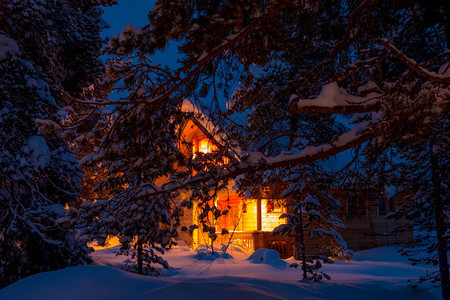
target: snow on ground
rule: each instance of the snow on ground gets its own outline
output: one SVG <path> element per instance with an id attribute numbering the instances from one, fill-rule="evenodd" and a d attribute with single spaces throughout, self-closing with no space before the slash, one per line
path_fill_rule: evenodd
<path id="1" fill-rule="evenodd" d="M 324 270 L 333 278 L 317 283 L 300 281 L 300 269 L 289 269 L 288 266 L 294 259 L 280 260 L 277 252 L 272 250 L 259 250 L 252 254 L 238 247 L 231 247 L 226 255 L 219 251 L 213 256 L 203 248 L 194 250 L 184 247 L 177 247 L 163 256 L 171 266 L 171 270 L 165 270 L 159 278 L 143 276 L 123 271 L 127 257 L 115 255 L 118 247 L 113 247 L 96 251 L 93 256 L 97 265 L 78 266 L 56 271 L 37 274 L 18 281 L 0 291 L 0 299 L 169 299 L 302 299 L 425 299 L 440 299 L 440 290 L 436 288 L 423 291 L 413 290 L 406 280 L 424 273 L 430 267 L 422 266 L 411 266 L 406 259 L 398 254 L 395 247 L 386 247 L 357 252 L 352 261 L 337 261 L 333 264 L 325 265 Z"/>

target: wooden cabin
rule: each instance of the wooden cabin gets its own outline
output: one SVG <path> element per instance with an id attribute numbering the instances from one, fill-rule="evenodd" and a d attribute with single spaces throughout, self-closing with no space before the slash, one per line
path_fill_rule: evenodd
<path id="1" fill-rule="evenodd" d="M 286 219 L 280 219 L 280 215 L 286 212 L 286 208 L 279 200 L 271 199 L 245 199 L 232 190 L 232 184 L 218 196 L 215 202 L 219 209 L 229 209 L 228 214 L 219 217 L 216 227 L 218 237 L 215 243 L 219 244 L 231 241 L 253 251 L 262 248 L 269 248 L 277 250 L 282 258 L 292 256 L 293 250 L 293 238 L 288 236 L 271 235 L 272 230 L 279 225 L 285 223 Z M 340 194 L 337 190 L 332 193 L 344 204 L 341 218 L 345 226 L 341 233 L 349 248 L 355 251 L 383 246 L 396 245 L 412 239 L 412 233 L 397 231 L 398 225 L 406 225 L 406 220 L 394 220 L 385 218 L 386 214 L 395 210 L 402 198 L 394 197 L 388 200 L 381 199 L 361 199 L 361 210 L 350 219 L 346 218 L 349 208 L 345 200 L 340 198 Z M 217 149 L 220 144 L 220 138 L 213 134 L 212 123 L 191 119 L 184 125 L 183 136 L 184 141 L 192 143 L 194 149 L 188 149 L 187 143 L 179 143 L 183 153 L 194 156 L 196 152 L 208 153 Z M 195 248 L 202 244 L 210 244 L 210 239 L 197 228 L 192 233 L 179 231 L 179 239 L 189 246 Z M 187 226 L 194 224 L 198 224 L 197 217 L 199 213 L 194 202 L 193 210 L 184 209 L 181 218 L 181 224 Z M 311 255 L 321 254 L 318 246 L 319 240 L 307 238 L 305 242 L 307 253 Z M 181 193 L 179 199 L 180 203 L 190 196 L 186 193 Z M 226 235 L 220 235 L 223 228 L 230 232 Z"/>

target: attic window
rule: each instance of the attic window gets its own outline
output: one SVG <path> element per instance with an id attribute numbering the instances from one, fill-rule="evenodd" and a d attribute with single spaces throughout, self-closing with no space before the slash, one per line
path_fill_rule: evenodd
<path id="1" fill-rule="evenodd" d="M 213 149 L 213 145 L 210 140 L 206 139 L 204 139 L 199 142 L 199 151 L 197 152 L 207 153 L 211 153 Z"/>
<path id="2" fill-rule="evenodd" d="M 201 140 L 193 140 L 193 150 L 194 156 L 195 158 L 195 153 L 200 152 L 205 154 L 210 153 L 217 150 L 217 148 L 209 139 L 205 138 Z"/>
<path id="3" fill-rule="evenodd" d="M 218 151 L 218 147 L 212 143 L 212 141 L 206 138 L 199 140 L 194 139 L 193 142 L 193 158 L 197 157 L 196 156 L 196 153 L 200 152 L 205 154 L 215 152 L 213 151 Z M 223 164 L 227 164 L 229 161 L 227 157 L 223 157 L 222 160 L 224 161 L 218 161 L 215 163 L 221 165 Z"/>

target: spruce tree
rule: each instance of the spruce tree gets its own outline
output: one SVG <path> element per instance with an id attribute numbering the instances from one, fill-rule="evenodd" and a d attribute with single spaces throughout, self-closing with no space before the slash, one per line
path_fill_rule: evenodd
<path id="1" fill-rule="evenodd" d="M 286 224 L 281 225 L 274 229 L 273 234 L 283 234 L 292 235 L 294 240 L 294 258 L 301 261 L 302 277 L 309 280 L 320 281 L 323 277 L 330 279 L 329 275 L 321 271 L 321 260 L 325 263 L 329 263 L 333 262 L 326 256 L 331 254 L 332 256 L 343 259 L 347 259 L 351 256 L 351 252 L 347 250 L 346 243 L 338 232 L 344 228 L 344 226 L 338 217 L 340 206 L 340 202 L 334 199 L 330 194 L 331 189 L 327 175 L 316 166 L 312 165 L 305 165 L 293 168 L 284 180 L 289 183 L 289 187 L 283 192 L 282 197 L 287 199 L 288 213 L 282 215 L 280 218 L 286 218 Z M 322 255 L 307 255 L 308 251 L 305 246 L 305 239 L 310 238 L 320 239 L 319 244 L 321 249 Z M 291 267 L 298 267 L 298 264 L 292 264 Z M 320 249 L 313 249 L 317 251 Z"/>
<path id="2" fill-rule="evenodd" d="M 99 80 L 100 89 L 122 93 L 124 97 L 114 103 L 110 110 L 95 124 L 87 143 L 93 145 L 80 162 L 88 172 L 102 174 L 103 179 L 95 183 L 94 191 L 100 198 L 85 202 L 78 208 L 72 208 L 70 213 L 81 232 L 81 239 L 87 242 L 95 240 L 101 245 L 107 244 L 110 237 L 117 236 L 121 244 L 119 254 L 130 255 L 132 259 L 128 270 L 142 274 L 160 275 L 161 271 L 156 265 L 168 268 L 168 264 L 160 256 L 175 243 L 179 221 L 178 213 L 182 209 L 174 203 L 175 193 L 158 193 L 161 184 L 168 184 L 190 174 L 187 170 L 189 161 L 181 151 L 182 124 L 189 118 L 189 113 L 182 112 L 179 97 L 152 105 L 145 105 L 142 101 L 149 94 L 158 90 L 158 84 L 168 80 L 168 72 L 161 67 L 152 68 L 150 61 L 144 53 L 130 53 L 126 55 L 115 57 L 121 50 L 112 50 L 112 39 L 106 48 L 112 56 L 107 62 L 106 75 Z M 138 38 L 142 32 L 128 24 L 119 35 L 125 40 L 130 37 Z M 104 98 L 99 97 L 92 101 L 87 101 L 87 105 L 103 106 Z"/>
<path id="3" fill-rule="evenodd" d="M 440 266 L 437 271 L 423 275 L 419 278 L 418 283 L 429 280 L 433 283 L 440 283 L 444 291 L 449 289 L 449 273 L 448 264 L 442 263 L 448 260 L 448 249 L 450 228 L 449 223 L 450 206 L 448 188 L 450 181 L 450 177 L 448 173 L 449 157 L 449 143 L 448 126 L 449 114 L 446 112 L 433 118 L 426 120 L 422 126 L 418 127 L 413 141 L 402 141 L 399 145 L 399 152 L 401 156 L 401 161 L 398 165 L 399 174 L 396 178 L 401 191 L 405 194 L 409 202 L 399 209 L 393 217 L 403 216 L 412 221 L 406 230 L 413 230 L 416 236 L 413 242 L 406 244 L 402 249 L 402 254 L 407 255 L 413 264 L 422 263 Z M 448 97 L 448 88 L 439 94 L 444 97 Z M 437 94 L 431 93 L 432 97 Z"/>
<path id="4" fill-rule="evenodd" d="M 103 27 L 99 5 L 112 3 L 114 1 L 88 1 L 78 4 L 73 1 L 52 1 L 26 0 L 22 1 L 0 1 L 0 177 L 0 285 L 7 285 L 23 277 L 36 273 L 89 262 L 88 249 L 76 239 L 75 231 L 68 224 L 64 215 L 64 205 L 77 200 L 82 175 L 77 159 L 64 139 L 61 124 L 66 116 L 65 108 L 68 103 L 65 94 L 75 97 L 83 93 L 83 89 L 93 83 L 96 76 L 102 73 L 102 65 L 98 58 L 101 46 L 100 31 Z"/>

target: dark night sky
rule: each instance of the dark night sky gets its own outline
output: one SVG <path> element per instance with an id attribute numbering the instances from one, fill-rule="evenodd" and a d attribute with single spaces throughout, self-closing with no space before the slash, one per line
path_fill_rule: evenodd
<path id="1" fill-rule="evenodd" d="M 112 27 L 103 31 L 103 36 L 105 37 L 113 35 L 119 33 L 124 26 L 129 23 L 136 27 L 140 27 L 146 24 L 148 19 L 147 16 L 150 10 L 152 9 L 155 2 L 154 0 L 118 0 L 119 4 L 111 7 L 104 8 L 105 12 L 103 16 L 104 20 Z"/>
<path id="2" fill-rule="evenodd" d="M 103 37 L 107 37 L 115 34 L 119 34 L 122 28 L 129 23 L 135 27 L 141 27 L 148 24 L 148 14 L 152 9 L 156 0 L 118 0 L 119 4 L 112 7 L 103 8 L 105 12 L 103 18 L 111 27 L 103 31 Z M 167 49 L 152 56 L 154 63 L 160 63 L 163 65 L 167 65 L 172 68 L 176 67 L 177 50 L 175 45 L 172 41 Z M 347 151 L 336 156 L 332 157 L 325 162 L 322 162 L 327 168 L 332 170 L 339 169 L 347 162 L 350 152 Z M 122 95 L 112 95 L 112 98 L 120 97 Z M 226 99 L 223 99 L 223 106 L 225 106 Z"/>
<path id="3" fill-rule="evenodd" d="M 118 0 L 119 4 L 111 7 L 104 8 L 105 13 L 104 13 L 103 18 L 110 26 L 110 28 L 106 29 L 102 32 L 102 37 L 106 38 L 115 34 L 119 34 L 123 27 L 129 23 L 134 27 L 141 27 L 148 24 L 148 14 L 153 8 L 155 0 Z M 177 50 L 175 45 L 172 41 L 164 52 L 159 52 L 152 56 L 154 63 L 158 64 L 167 65 L 172 68 L 176 67 Z"/>

